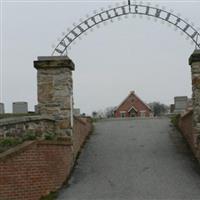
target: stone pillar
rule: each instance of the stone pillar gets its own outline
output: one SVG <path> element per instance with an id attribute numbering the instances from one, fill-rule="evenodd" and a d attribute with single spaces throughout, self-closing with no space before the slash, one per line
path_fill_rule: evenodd
<path id="1" fill-rule="evenodd" d="M 195 50 L 191 56 L 190 55 L 189 62 L 190 66 L 191 64 L 192 82 L 192 93 L 193 111 L 193 126 L 196 134 L 197 134 L 195 138 L 198 139 L 200 134 L 200 50 Z"/>
<path id="2" fill-rule="evenodd" d="M 38 88 L 38 102 L 37 109 L 39 114 L 52 116 L 57 122 L 57 133 L 63 135 L 71 135 L 72 133 L 73 118 L 72 117 L 73 109 L 71 99 L 72 101 L 73 89 L 72 72 L 74 69 L 74 63 L 66 56 L 52 56 L 48 57 L 38 57 L 38 61 L 34 61 L 34 66 L 37 70 Z"/>

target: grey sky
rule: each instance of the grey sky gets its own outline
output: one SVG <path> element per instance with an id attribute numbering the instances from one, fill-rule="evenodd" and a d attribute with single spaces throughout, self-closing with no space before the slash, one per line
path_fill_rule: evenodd
<path id="1" fill-rule="evenodd" d="M 74 79 L 74 93 L 75 107 L 80 107 L 82 112 L 90 113 L 91 111 L 102 109 L 109 106 L 117 106 L 129 92 L 130 90 L 134 90 L 145 102 L 158 101 L 168 104 L 173 103 L 173 97 L 179 95 L 184 95 L 191 96 L 191 79 L 190 68 L 188 64 L 188 59 L 195 46 L 190 44 L 190 40 L 185 39 L 186 35 L 182 36 L 179 31 L 174 32 L 174 27 L 168 27 L 168 24 L 162 25 L 160 21 L 154 22 L 153 18 L 150 20 L 138 17 L 134 18 L 130 17 L 127 19 L 123 19 L 107 25 L 88 33 L 82 40 L 78 40 L 69 53 L 70 58 L 75 62 L 76 68 L 73 75 Z M 1 79 L 1 94 L 0 101 L 4 102 L 6 106 L 6 111 L 11 111 L 11 105 L 13 101 L 27 101 L 31 111 L 37 102 L 36 71 L 33 67 L 33 61 L 39 56 L 43 56 L 50 55 L 52 51 L 51 45 L 57 43 L 57 38 L 61 37 L 62 32 L 66 31 L 68 27 L 72 27 L 73 22 L 78 23 L 80 18 L 86 18 L 86 14 L 92 15 L 94 10 L 99 10 L 103 7 L 107 9 L 109 5 L 115 5 L 116 1 L 45 1 L 11 1 L 7 0 L 2 2 L 2 19 L 1 23 L 2 37 L 2 50 L 1 69 L 3 81 Z M 174 13 L 180 13 L 182 18 L 187 18 L 198 27 L 200 27 L 200 1 L 156 1 L 151 1 L 152 5 L 166 6 L 166 10 L 174 9 Z"/>

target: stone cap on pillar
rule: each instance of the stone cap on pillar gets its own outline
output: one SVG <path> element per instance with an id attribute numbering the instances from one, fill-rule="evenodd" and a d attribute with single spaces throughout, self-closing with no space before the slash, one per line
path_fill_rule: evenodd
<path id="1" fill-rule="evenodd" d="M 189 63 L 190 65 L 195 62 L 200 62 L 200 50 L 195 50 L 192 55 L 191 55 L 189 59 Z"/>
<path id="2" fill-rule="evenodd" d="M 39 56 L 37 61 L 34 61 L 34 66 L 36 69 L 40 69 L 44 68 L 42 69 L 51 68 L 68 68 L 72 70 L 76 69 L 75 68 L 75 66 L 72 60 L 67 56 Z"/>

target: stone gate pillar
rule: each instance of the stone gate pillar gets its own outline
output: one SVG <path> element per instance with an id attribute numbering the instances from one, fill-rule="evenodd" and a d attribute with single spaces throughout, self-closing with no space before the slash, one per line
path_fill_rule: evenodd
<path id="1" fill-rule="evenodd" d="M 200 50 L 195 50 L 191 56 L 190 55 L 189 62 L 190 66 L 191 64 L 192 82 L 192 93 L 193 111 L 193 127 L 197 135 L 198 136 L 194 138 L 199 138 L 200 134 Z"/>
<path id="2" fill-rule="evenodd" d="M 38 91 L 38 104 L 37 109 L 40 115 L 48 115 L 52 116 L 56 120 L 57 126 L 57 133 L 63 135 L 72 135 L 73 115 L 73 106 L 72 99 L 73 89 L 72 72 L 74 69 L 74 63 L 66 56 L 52 56 L 48 57 L 38 57 L 38 61 L 34 61 L 34 66 L 37 70 L 37 75 L 38 85 L 37 83 Z"/>

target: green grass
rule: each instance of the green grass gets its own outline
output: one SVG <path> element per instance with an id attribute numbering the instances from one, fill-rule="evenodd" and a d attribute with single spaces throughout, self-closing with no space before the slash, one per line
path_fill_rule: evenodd
<path id="1" fill-rule="evenodd" d="M 26 141 L 36 140 L 40 138 L 40 137 L 36 136 L 38 135 L 32 131 L 28 131 L 21 137 L 16 137 L 18 138 L 11 137 L 7 137 L 4 139 L 0 139 L 0 153 L 1 153 L 20 144 L 21 144 Z M 56 135 L 55 133 L 47 132 L 48 133 L 44 133 L 44 138 L 42 139 L 47 140 L 56 140 Z"/>
<path id="2" fill-rule="evenodd" d="M 0 153 L 1 153 L 9 149 L 10 148 L 14 147 L 22 143 L 23 143 L 22 139 L 16 138 L 6 138 L 1 140 L 0 141 Z"/>
<path id="3" fill-rule="evenodd" d="M 58 192 L 51 192 L 50 194 L 44 197 L 40 197 L 42 198 L 39 200 L 55 200 L 58 196 Z"/>
<path id="4" fill-rule="evenodd" d="M 54 133 L 49 132 L 44 134 L 44 139 L 47 140 L 52 140 L 56 139 L 56 134 Z"/>
<path id="5" fill-rule="evenodd" d="M 24 143 L 23 142 L 37 139 L 36 134 L 30 131 L 28 132 L 21 137 L 13 138 L 15 137 L 7 137 L 3 139 L 0 140 L 0 153 L 1 153 L 20 144 Z"/>
<path id="6" fill-rule="evenodd" d="M 30 131 L 26 132 L 22 137 L 21 139 L 24 143 L 24 141 L 33 140 L 37 139 L 36 133 L 32 132 L 33 131 Z"/>

